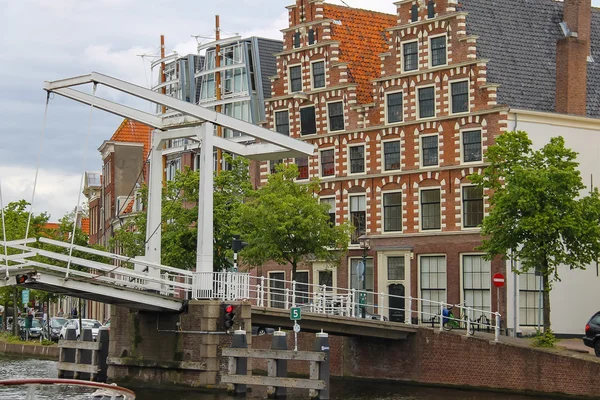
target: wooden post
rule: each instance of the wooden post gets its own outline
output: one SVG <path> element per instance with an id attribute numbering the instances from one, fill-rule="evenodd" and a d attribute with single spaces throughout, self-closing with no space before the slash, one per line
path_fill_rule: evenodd
<path id="1" fill-rule="evenodd" d="M 312 399 L 329 400 L 330 373 L 329 348 L 328 334 L 322 332 L 316 334 L 313 350 L 316 352 L 320 352 L 325 353 L 325 360 L 320 362 L 316 361 L 311 361 L 310 368 L 310 379 L 321 380 L 325 382 L 325 389 L 317 390 L 311 389 L 308 396 Z"/>
<path id="2" fill-rule="evenodd" d="M 63 362 L 72 363 L 76 363 L 76 352 L 79 350 L 67 348 L 60 348 L 60 356 L 59 361 Z M 59 378 L 70 379 L 75 379 L 75 374 L 73 371 L 59 370 Z M 65 340 L 76 340 L 76 332 L 75 328 L 68 328 L 66 331 L 66 335 Z"/>
<path id="3" fill-rule="evenodd" d="M 77 363 L 78 364 L 88 365 L 92 365 L 95 351 L 94 350 L 90 350 L 78 349 L 79 355 L 79 359 Z M 93 335 L 91 329 L 83 329 L 82 332 L 82 341 L 87 342 L 93 342 Z M 93 378 L 92 374 L 84 372 L 79 372 L 79 379 L 84 380 L 92 380 Z"/>
<path id="4" fill-rule="evenodd" d="M 230 357 L 229 362 L 229 375 L 247 375 L 247 357 Z M 235 330 L 231 348 L 241 348 L 248 349 L 246 331 L 244 330 Z M 230 384 L 228 387 L 228 392 L 233 395 L 246 394 L 247 388 L 247 384 Z"/>
<path id="5" fill-rule="evenodd" d="M 97 353 L 97 363 L 100 370 L 99 372 L 93 380 L 97 382 L 107 382 L 107 370 L 108 368 L 107 361 L 109 346 L 109 330 L 105 327 L 100 328 L 96 341 L 97 340 L 101 345 L 100 349 Z"/>
<path id="6" fill-rule="evenodd" d="M 287 360 L 268 359 L 268 377 L 287 377 Z M 272 345 L 271 350 L 287 350 L 287 342 L 286 333 L 282 331 L 275 331 L 273 334 Z M 267 393 L 269 398 L 274 398 L 285 397 L 287 394 L 287 389 L 284 387 L 280 387 L 268 386 Z"/>

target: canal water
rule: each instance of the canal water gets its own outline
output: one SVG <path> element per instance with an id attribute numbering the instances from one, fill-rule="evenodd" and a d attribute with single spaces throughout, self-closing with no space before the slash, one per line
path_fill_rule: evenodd
<path id="1" fill-rule="evenodd" d="M 428 388 L 392 383 L 368 383 L 364 381 L 354 382 L 350 380 L 332 380 L 332 399 L 341 400 L 477 400 L 481 399 L 490 400 L 532 400 L 541 398 L 512 394 L 503 394 L 436 388 Z M 56 362 L 52 361 L 13 357 L 0 355 L 0 380 L 9 379 L 34 378 L 56 378 L 57 374 Z M 229 400 L 234 398 L 223 393 L 188 391 L 180 391 L 132 388 L 136 392 L 137 400 Z M 57 387 L 40 388 L 36 393 L 36 400 L 87 400 L 93 390 L 69 387 Z M 0 388 L 0 400 L 25 400 L 26 390 L 22 388 L 10 387 L 12 388 Z M 308 399 L 307 389 L 300 391 L 291 391 L 287 399 Z M 265 399 L 266 395 L 264 389 L 254 391 L 248 394 L 247 399 Z"/>

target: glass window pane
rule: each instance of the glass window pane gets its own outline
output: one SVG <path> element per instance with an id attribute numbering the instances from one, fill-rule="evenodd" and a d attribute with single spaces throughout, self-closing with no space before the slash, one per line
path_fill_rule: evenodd
<path id="1" fill-rule="evenodd" d="M 290 88 L 292 92 L 298 92 L 302 90 L 302 89 L 301 66 L 294 66 L 289 68 L 290 74 Z"/>
<path id="2" fill-rule="evenodd" d="M 404 70 L 407 71 L 416 70 L 418 67 L 418 42 L 410 42 L 412 43 L 407 43 L 403 45 L 404 61 Z"/>
<path id="3" fill-rule="evenodd" d="M 313 78 L 313 88 L 320 88 L 325 87 L 325 72 L 324 61 L 320 61 L 322 62 L 316 62 L 312 64 Z"/>
<path id="4" fill-rule="evenodd" d="M 441 229 L 441 212 L 440 189 L 421 190 L 421 230 Z"/>
<path id="5" fill-rule="evenodd" d="M 327 150 L 321 151 L 321 176 L 331 176 L 335 174 L 335 170 L 334 149 Z"/>
<path id="6" fill-rule="evenodd" d="M 472 162 L 481 161 L 482 159 L 481 130 L 476 130 L 474 131 L 467 131 L 463 132 L 463 154 L 464 162 Z"/>
<path id="7" fill-rule="evenodd" d="M 452 106 L 452 113 L 459 113 L 468 111 L 469 98 L 468 87 L 468 81 L 463 81 L 459 82 L 451 83 Z"/>
<path id="8" fill-rule="evenodd" d="M 434 87 L 428 87 L 426 88 L 422 88 L 418 90 L 419 104 L 419 118 L 426 118 L 435 116 L 435 94 Z"/>
<path id="9" fill-rule="evenodd" d="M 401 168 L 400 159 L 401 159 L 400 154 L 400 140 L 396 141 L 384 142 L 383 146 L 384 148 L 384 167 L 386 171 L 393 170 L 397 170 Z"/>
<path id="10" fill-rule="evenodd" d="M 313 134 L 316 133 L 315 107 L 306 107 L 301 109 L 300 108 L 301 128 L 301 135 Z"/>
<path id="11" fill-rule="evenodd" d="M 350 165 L 351 169 L 350 171 L 352 174 L 357 173 L 365 173 L 365 165 L 364 146 L 358 146 L 350 147 Z"/>
<path id="12" fill-rule="evenodd" d="M 431 39 L 431 64 L 433 67 L 446 64 L 446 36 L 442 36 Z"/>
<path id="13" fill-rule="evenodd" d="M 405 280 L 405 257 L 387 257 L 388 265 L 388 280 Z"/>
<path id="14" fill-rule="evenodd" d="M 395 93 L 387 95 L 387 113 L 388 123 L 401 122 L 403 119 L 403 93 Z"/>
<path id="15" fill-rule="evenodd" d="M 279 112 L 275 112 L 275 121 L 276 131 L 287 136 L 289 136 L 289 118 L 288 111 L 277 111 Z"/>
<path id="16" fill-rule="evenodd" d="M 482 188 L 477 186 L 463 186 L 463 227 L 476 227 L 481 225 L 484 215 L 484 205 Z"/>
<path id="17" fill-rule="evenodd" d="M 425 136 L 421 137 L 421 141 L 423 162 L 423 166 L 433 166 L 438 165 L 438 157 L 439 153 L 438 144 L 438 135 L 434 136 Z"/>
<path id="18" fill-rule="evenodd" d="M 337 102 L 333 103 L 328 103 L 329 129 L 330 131 L 334 131 L 343 130 L 344 128 L 343 102 Z"/>

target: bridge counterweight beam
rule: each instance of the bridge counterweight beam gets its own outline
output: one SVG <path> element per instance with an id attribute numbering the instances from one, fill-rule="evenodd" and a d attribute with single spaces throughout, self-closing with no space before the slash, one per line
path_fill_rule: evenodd
<path id="1" fill-rule="evenodd" d="M 211 122 L 206 122 L 201 125 L 198 134 L 198 138 L 201 142 L 200 164 L 199 191 L 198 218 L 197 257 L 196 272 L 203 273 L 213 273 L 213 195 L 213 144 L 214 126 Z M 208 290 L 213 286 L 204 288 L 195 288 L 193 289 Z M 209 280 L 197 280 L 197 282 L 205 282 L 210 284 Z"/>

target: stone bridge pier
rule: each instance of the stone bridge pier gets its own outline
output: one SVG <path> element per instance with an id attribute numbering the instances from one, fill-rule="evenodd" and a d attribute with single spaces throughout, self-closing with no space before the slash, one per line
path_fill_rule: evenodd
<path id="1" fill-rule="evenodd" d="M 111 326 L 108 365 L 108 376 L 110 381 L 148 386 L 155 386 L 175 385 L 197 387 L 215 386 L 219 383 L 221 369 L 227 367 L 221 365 L 221 347 L 229 347 L 232 335 L 224 334 L 220 323 L 221 309 L 221 302 L 213 300 L 205 301 L 190 301 L 185 311 L 179 314 L 136 311 L 114 306 L 111 317 Z M 251 344 L 251 305 L 238 302 L 228 302 L 236 306 L 235 329 L 245 329 L 248 333 L 248 343 Z"/>

